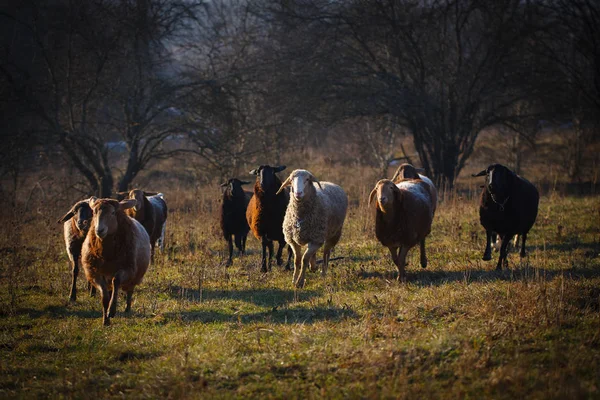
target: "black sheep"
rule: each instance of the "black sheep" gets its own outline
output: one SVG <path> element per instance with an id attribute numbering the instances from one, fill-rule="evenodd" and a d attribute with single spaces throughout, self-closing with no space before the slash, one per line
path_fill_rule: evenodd
<path id="1" fill-rule="evenodd" d="M 486 261 L 491 259 L 491 240 L 494 232 L 500 236 L 501 242 L 500 255 L 496 269 L 501 270 L 503 264 L 507 267 L 507 247 L 513 235 L 521 235 L 522 241 L 520 256 L 525 258 L 525 251 L 527 234 L 535 222 L 538 212 L 539 194 L 535 186 L 506 167 L 500 164 L 492 164 L 484 170 L 472 176 L 486 176 L 486 181 L 481 194 L 479 214 L 481 224 L 486 230 L 486 246 L 483 257 Z"/>
<path id="2" fill-rule="evenodd" d="M 286 167 L 282 166 L 272 167 L 268 165 L 262 165 L 258 168 L 250 171 L 250 174 L 257 176 L 254 188 L 254 194 L 249 204 L 246 215 L 248 223 L 254 235 L 262 244 L 262 256 L 261 271 L 266 272 L 270 269 L 270 263 L 274 252 L 273 241 L 278 241 L 279 245 L 276 257 L 278 266 L 283 264 L 282 251 L 286 244 L 283 232 L 283 222 L 289 200 L 289 190 L 284 190 L 278 194 L 276 194 L 282 183 L 275 173 L 283 171 Z M 290 270 L 291 251 L 288 247 L 288 259 L 285 269 Z M 269 260 L 268 265 L 266 258 L 267 248 L 269 252 Z"/>
<path id="3" fill-rule="evenodd" d="M 224 188 L 222 200 L 220 224 L 225 239 L 228 243 L 229 256 L 226 265 L 231 265 L 233 250 L 232 236 L 234 236 L 235 244 L 240 254 L 244 256 L 247 236 L 250 229 L 246 219 L 246 212 L 252 193 L 243 190 L 242 185 L 251 183 L 247 181 L 241 181 L 235 178 L 231 178 L 220 186 Z"/>

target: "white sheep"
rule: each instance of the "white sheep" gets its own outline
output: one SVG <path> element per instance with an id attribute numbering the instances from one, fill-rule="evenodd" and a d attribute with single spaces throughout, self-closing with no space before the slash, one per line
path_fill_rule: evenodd
<path id="1" fill-rule="evenodd" d="M 304 287 L 305 277 L 305 272 L 309 264 L 312 272 L 316 271 L 316 252 L 323 245 L 323 264 L 322 275 L 326 275 L 331 249 L 337 244 L 340 239 L 348 205 L 347 195 L 341 187 L 329 182 L 319 182 L 308 170 L 298 169 L 293 171 L 280 187 L 278 193 L 291 184 L 291 193 L 283 224 L 283 230 L 286 242 L 291 246 L 294 254 L 294 265 L 293 284 L 299 288 Z M 302 258 L 300 254 L 302 247 L 308 243 L 308 247 Z"/>

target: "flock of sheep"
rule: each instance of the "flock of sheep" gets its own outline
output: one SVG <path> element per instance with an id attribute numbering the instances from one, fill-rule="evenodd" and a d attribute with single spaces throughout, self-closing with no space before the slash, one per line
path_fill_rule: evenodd
<path id="1" fill-rule="evenodd" d="M 269 272 L 274 252 L 274 241 L 278 241 L 277 264 L 283 265 L 283 250 L 288 244 L 288 256 L 285 268 L 289 270 L 292 253 L 294 257 L 293 284 L 296 288 L 304 287 L 306 270 L 317 271 L 317 251 L 323 246 L 322 276 L 326 274 L 332 248 L 340 241 L 348 206 L 347 195 L 339 185 L 319 180 L 308 170 L 295 169 L 283 183 L 276 174 L 284 170 L 285 166 L 262 165 L 249 173 L 256 176 L 253 192 L 243 191 L 242 185 L 252 183 L 233 178 L 222 184 L 221 226 L 229 251 L 227 266 L 232 263 L 233 243 L 244 255 L 247 235 L 251 231 L 262 244 L 261 272 Z M 126 312 L 130 310 L 133 290 L 141 281 L 148 267 L 157 243 L 163 250 L 167 208 L 163 194 L 133 190 L 128 193 L 119 193 L 127 198 L 121 201 L 93 197 L 76 203 L 59 222 L 63 222 L 66 246 L 73 272 L 70 300 L 76 301 L 76 279 L 81 265 L 92 290 L 100 291 L 103 307 L 103 324 L 108 325 L 115 314 L 119 288 L 127 293 Z M 376 203 L 375 230 L 377 239 L 388 249 L 399 273 L 398 280 L 405 281 L 406 254 L 419 243 L 421 267 L 427 267 L 425 240 L 430 232 L 437 205 L 437 191 L 431 180 L 411 164 L 402 164 L 392 179 L 379 180 L 369 195 L 369 204 Z M 480 221 L 486 231 L 487 239 L 483 260 L 491 260 L 491 242 L 498 234 L 501 244 L 497 270 L 507 265 L 508 242 L 516 234 L 522 238 L 521 257 L 525 256 L 526 237 L 537 216 L 539 197 L 537 190 L 531 183 L 500 164 L 494 164 L 474 176 L 486 176 L 480 200 Z"/>

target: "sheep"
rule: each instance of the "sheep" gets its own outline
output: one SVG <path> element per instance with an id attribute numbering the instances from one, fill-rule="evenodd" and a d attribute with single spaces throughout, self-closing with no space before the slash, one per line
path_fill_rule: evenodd
<path id="1" fill-rule="evenodd" d="M 420 243 L 420 262 L 422 267 L 426 269 L 427 263 L 425 241 L 430 232 L 434 214 L 434 203 L 435 199 L 432 195 L 430 183 L 418 178 L 401 181 L 396 184 L 392 181 L 385 179 L 379 180 L 369 196 L 369 205 L 376 196 L 375 234 L 381 244 L 389 249 L 392 259 L 398 270 L 398 281 L 405 281 L 406 256 L 409 250 L 416 245 Z"/>
<path id="2" fill-rule="evenodd" d="M 289 193 L 286 191 L 277 191 L 281 184 L 281 180 L 277 177 L 276 173 L 283 171 L 287 166 L 280 166 L 272 167 L 268 165 L 262 165 L 257 168 L 250 171 L 250 174 L 257 176 L 252 197 L 248 205 L 246 215 L 248 224 L 253 234 L 262 244 L 262 254 L 261 271 L 266 272 L 271 269 L 271 262 L 273 254 L 273 241 L 278 241 L 279 245 L 276 257 L 277 265 L 283 265 L 282 252 L 285 245 L 285 241 L 282 228 L 284 218 L 289 199 Z M 288 247 L 288 260 L 285 266 L 286 271 L 290 269 L 291 252 Z M 267 248 L 269 252 L 269 259 L 267 265 L 266 256 Z"/>
<path id="3" fill-rule="evenodd" d="M 97 199 L 89 202 L 93 212 L 92 221 L 87 235 L 82 247 L 82 265 L 88 280 L 97 288 L 101 295 L 103 308 L 103 325 L 110 325 L 110 318 L 115 316 L 117 304 L 118 292 L 121 287 L 127 294 L 127 304 L 125 312 L 130 312 L 133 290 L 141 281 L 149 265 L 151 257 L 151 248 L 149 236 L 142 224 L 127 215 L 124 211 L 136 205 L 136 199 L 128 199 L 120 202 L 112 199 Z"/>
<path id="4" fill-rule="evenodd" d="M 434 215 L 437 207 L 437 191 L 434 184 L 427 176 L 423 175 L 426 171 L 422 168 L 417 168 L 412 165 L 407 163 L 402 163 L 398 168 L 393 176 L 392 181 L 396 184 L 404 180 L 415 179 L 420 179 L 424 181 L 429 184 L 431 193 L 433 210 L 432 211 Z"/>
<path id="5" fill-rule="evenodd" d="M 243 190 L 242 185 L 251 183 L 247 181 L 241 181 L 235 178 L 233 178 L 220 185 L 224 188 L 222 198 L 220 224 L 225 239 L 228 243 L 229 257 L 226 266 L 232 265 L 233 244 L 231 236 L 234 236 L 235 243 L 240 255 L 244 255 L 247 236 L 250 229 L 246 217 L 246 212 L 252 193 Z"/>
<path id="6" fill-rule="evenodd" d="M 69 300 L 72 302 L 76 302 L 76 283 L 79 271 L 81 250 L 85 238 L 88 231 L 89 225 L 92 218 L 92 210 L 88 202 L 96 198 L 92 196 L 88 199 L 80 201 L 73 205 L 69 211 L 63 217 L 58 220 L 58 223 L 63 223 L 65 245 L 70 262 L 72 273 L 72 280 Z M 95 289 L 91 288 L 91 294 L 94 294 Z M 87 288 L 90 289 L 89 283 Z"/>
<path id="7" fill-rule="evenodd" d="M 295 169 L 282 184 L 277 193 L 283 192 L 285 187 L 291 186 L 290 202 L 287 208 L 283 224 L 283 230 L 286 242 L 291 246 L 294 254 L 294 272 L 292 282 L 296 288 L 304 288 L 305 278 L 305 272 L 309 264 L 312 272 L 316 272 L 316 252 L 323 245 L 323 260 L 322 275 L 326 275 L 331 250 L 338 242 L 341 236 L 348 206 L 348 199 L 346 194 L 340 186 L 329 182 L 319 182 L 311 172 L 301 169 Z M 308 245 L 307 249 L 301 258 L 302 245 Z"/>
<path id="8" fill-rule="evenodd" d="M 492 164 L 472 177 L 486 176 L 486 181 L 481 193 L 479 213 L 480 221 L 486 232 L 486 246 L 482 259 L 486 261 L 491 259 L 491 240 L 495 231 L 500 237 L 501 241 L 500 254 L 496 268 L 501 271 L 503 264 L 508 268 L 507 253 L 507 248 L 511 238 L 518 234 L 522 237 L 520 256 L 525 258 L 525 252 L 527 235 L 537 217 L 539 201 L 539 194 L 535 186 L 506 167 L 500 164 Z"/>
<path id="9" fill-rule="evenodd" d="M 146 230 L 150 238 L 151 248 L 153 257 L 156 243 L 159 241 L 159 247 L 163 252 L 164 248 L 164 238 L 167 215 L 167 206 L 162 193 L 158 193 L 146 192 L 138 189 L 134 189 L 129 192 L 119 192 L 118 194 L 129 199 L 135 199 L 136 203 L 133 208 L 126 210 L 126 214 L 140 222 Z"/>

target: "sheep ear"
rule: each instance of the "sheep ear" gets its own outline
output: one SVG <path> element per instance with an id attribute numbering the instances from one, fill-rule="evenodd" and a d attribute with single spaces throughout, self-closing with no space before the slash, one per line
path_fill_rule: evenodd
<path id="1" fill-rule="evenodd" d="M 243 185 L 249 184 L 253 182 L 247 181 L 240 181 L 240 184 Z"/>
<path id="2" fill-rule="evenodd" d="M 65 222 L 74 216 L 74 211 L 71 209 L 70 211 L 57 221 L 57 223 L 63 223 Z"/>
<path id="3" fill-rule="evenodd" d="M 137 200 L 133 199 L 128 199 L 120 202 L 119 203 L 119 209 L 124 211 L 124 210 L 132 208 L 137 205 Z"/>
<path id="4" fill-rule="evenodd" d="M 154 196 L 158 194 L 158 192 L 148 192 L 144 191 L 143 194 L 144 192 L 144 196 Z"/>
<path id="5" fill-rule="evenodd" d="M 370 192 L 368 204 L 371 205 L 372 202 L 374 197 L 375 196 L 377 191 L 377 187 L 376 187 Z"/>
<path id="6" fill-rule="evenodd" d="M 425 172 L 426 172 L 424 168 L 415 168 L 417 173 L 421 174 L 425 174 Z"/>
<path id="7" fill-rule="evenodd" d="M 259 174 L 258 169 L 254 169 L 250 171 L 249 174 L 252 175 L 257 175 Z"/>
<path id="8" fill-rule="evenodd" d="M 88 201 L 89 206 L 93 208 L 94 205 L 98 199 L 97 197 L 93 196 L 91 196 Z"/>
<path id="9" fill-rule="evenodd" d="M 315 175 L 310 174 L 310 178 L 313 183 L 317 183 L 317 185 L 318 185 L 321 190 L 322 188 L 322 187 L 319 181 L 320 180 L 318 180 L 313 176 Z"/>
<path id="10" fill-rule="evenodd" d="M 122 196 L 128 196 L 129 194 L 129 192 L 117 192 L 117 195 Z"/>
<path id="11" fill-rule="evenodd" d="M 274 167 L 274 172 L 277 173 L 282 171 L 286 169 L 286 167 L 287 166 L 284 165 L 280 166 Z"/>
<path id="12" fill-rule="evenodd" d="M 222 187 L 227 187 L 228 186 L 228 182 L 226 182 L 219 185 Z"/>
<path id="13" fill-rule="evenodd" d="M 280 194 L 280 193 L 285 187 L 290 185 L 292 176 L 291 174 L 282 184 L 276 193 L 276 195 Z"/>
<path id="14" fill-rule="evenodd" d="M 472 177 L 476 177 L 483 176 L 487 174 L 487 170 L 485 169 L 480 172 L 476 174 L 472 174 Z"/>

